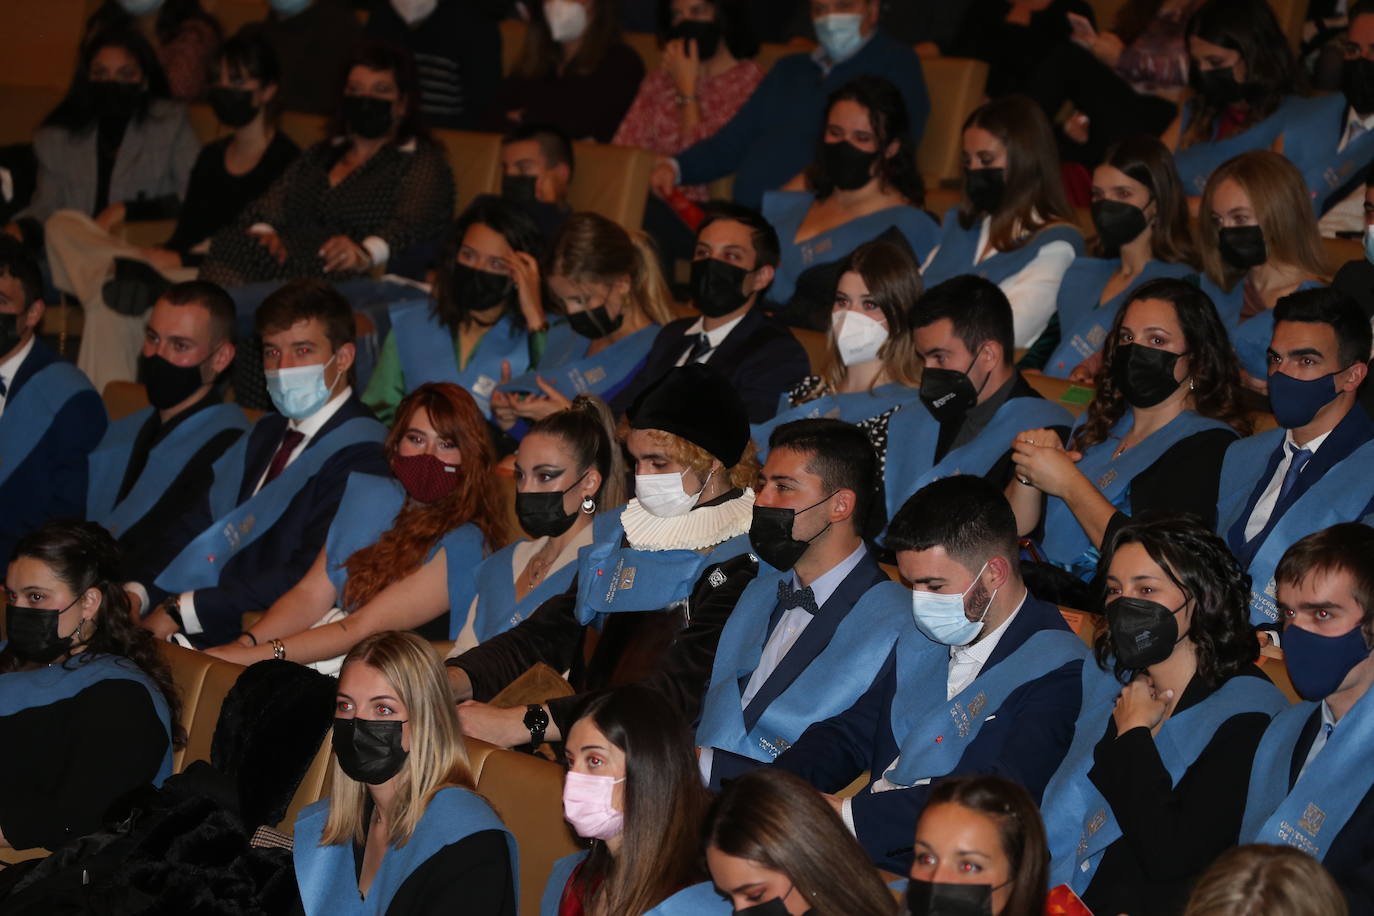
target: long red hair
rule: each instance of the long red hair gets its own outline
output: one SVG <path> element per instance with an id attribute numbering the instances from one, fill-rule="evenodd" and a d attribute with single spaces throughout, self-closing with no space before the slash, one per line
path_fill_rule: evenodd
<path id="1" fill-rule="evenodd" d="M 484 418 L 467 390 L 453 383 L 428 383 L 419 387 L 402 401 L 384 447 L 389 462 L 393 459 L 417 409 L 426 409 L 433 427 L 441 437 L 458 444 L 462 455 L 460 480 L 454 491 L 436 503 L 424 504 L 408 499 L 392 525 L 376 542 L 353 553 L 345 563 L 348 576 L 343 595 L 343 608 L 351 610 L 363 606 L 389 585 L 418 569 L 440 537 L 470 521 L 482 532 L 488 553 L 506 543 L 505 511 L 490 480 L 497 457 Z"/>

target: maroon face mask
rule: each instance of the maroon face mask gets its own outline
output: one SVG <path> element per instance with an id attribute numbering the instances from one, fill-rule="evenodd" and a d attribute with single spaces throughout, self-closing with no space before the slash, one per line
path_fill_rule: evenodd
<path id="1" fill-rule="evenodd" d="M 446 464 L 432 454 L 419 454 L 411 456 L 396 455 L 391 462 L 393 472 L 411 498 L 421 503 L 430 504 L 440 501 L 454 491 L 460 480 L 459 466 Z"/>

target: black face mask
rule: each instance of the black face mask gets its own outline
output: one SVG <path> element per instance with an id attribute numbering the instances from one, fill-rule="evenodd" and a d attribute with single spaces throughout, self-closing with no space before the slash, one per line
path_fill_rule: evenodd
<path id="1" fill-rule="evenodd" d="M 250 90 L 216 86 L 208 92 L 208 100 L 218 120 L 223 124 L 231 128 L 237 128 L 245 126 L 255 118 L 260 108 L 253 104 L 253 94 Z"/>
<path id="2" fill-rule="evenodd" d="M 1224 107 L 1239 101 L 1243 98 L 1245 93 L 1244 86 L 1236 80 L 1233 67 L 1222 67 L 1209 70 L 1193 70 L 1193 85 L 1209 104 L 1215 107 Z"/>
<path id="3" fill-rule="evenodd" d="M 1341 76 L 1341 86 L 1344 96 L 1355 112 L 1364 117 L 1374 112 L 1374 61 L 1361 57 L 1344 63 Z"/>
<path id="4" fill-rule="evenodd" d="M 18 346 L 23 336 L 19 326 L 19 314 L 0 314 L 0 355 L 7 354 Z"/>
<path id="5" fill-rule="evenodd" d="M 393 104 L 391 100 L 366 96 L 350 96 L 344 96 L 341 111 L 344 124 L 349 132 L 366 139 L 377 139 L 383 137 L 391 128 L 393 121 L 392 108 Z"/>
<path id="6" fill-rule="evenodd" d="M 810 543 L 830 528 L 829 524 L 805 541 L 795 539 L 792 534 L 796 517 L 821 505 L 833 497 L 833 493 L 813 505 L 799 510 L 780 507 L 768 507 L 754 504 L 749 537 L 754 554 L 776 570 L 785 571 L 792 569 L 806 551 Z"/>
<path id="7" fill-rule="evenodd" d="M 402 748 L 402 721 L 389 721 L 336 718 L 333 725 L 332 746 L 341 768 L 350 779 L 372 785 L 379 785 L 394 777 L 405 763 L 409 753 Z"/>
<path id="8" fill-rule="evenodd" d="M 537 201 L 536 190 L 537 176 L 529 175 L 503 175 L 501 186 L 501 195 L 504 200 L 520 204 L 529 204 Z"/>
<path id="9" fill-rule="evenodd" d="M 612 319 L 604 304 L 579 312 L 569 313 L 567 317 L 570 327 L 575 333 L 592 340 L 607 336 L 619 329 L 623 322 L 624 313 Z"/>
<path id="10" fill-rule="evenodd" d="M 964 174 L 966 195 L 975 209 L 985 214 L 995 213 L 1001 206 L 1005 193 L 1005 168 L 980 168 L 978 169 L 966 169 Z"/>
<path id="11" fill-rule="evenodd" d="M 837 189 L 847 191 L 859 189 L 868 183 L 872 178 L 872 167 L 878 156 L 876 151 L 870 152 L 859 149 L 845 140 L 836 142 L 826 142 L 822 144 L 820 162 L 823 172 Z"/>
<path id="12" fill-rule="evenodd" d="M 1244 226 L 1226 227 L 1219 230 L 1218 239 L 1218 250 L 1224 260 L 1233 267 L 1246 270 L 1264 264 L 1267 260 L 1267 252 L 1262 229 L 1258 224 Z"/>
<path id="13" fill-rule="evenodd" d="M 975 388 L 968 374 L 958 370 L 939 368 L 927 368 L 923 370 L 920 391 L 920 399 L 936 421 L 942 423 L 960 419 L 965 413 L 977 404 L 978 398 L 990 375 L 985 378 L 979 387 Z"/>
<path id="14" fill-rule="evenodd" d="M 76 603 L 79 597 L 60 610 L 24 607 L 9 603 L 6 608 L 7 651 L 22 663 L 47 664 L 60 657 L 71 649 L 74 638 L 81 628 L 79 623 L 76 631 L 65 637 L 60 636 L 58 631 L 59 615 Z"/>
<path id="15" fill-rule="evenodd" d="M 1176 616 L 1181 607 L 1172 611 L 1157 602 L 1131 597 L 1119 597 L 1105 607 L 1108 625 L 1117 660 L 1125 667 L 1134 670 L 1141 670 L 1169 659 L 1175 645 L 1180 641 Z"/>
<path id="16" fill-rule="evenodd" d="M 508 299 L 513 288 L 513 281 L 510 276 L 477 269 L 463 264 L 455 264 L 452 273 L 454 297 L 456 302 L 471 312 L 482 312 L 500 306 Z"/>
<path id="17" fill-rule="evenodd" d="M 89 91 L 92 104 L 100 119 L 113 122 L 129 120 L 137 109 L 142 98 L 144 90 L 141 84 L 115 81 L 94 81 L 89 84 Z"/>
<path id="18" fill-rule="evenodd" d="M 667 36 L 668 40 L 681 39 L 695 43 L 697 56 L 702 63 L 715 57 L 721 36 L 721 29 L 717 23 L 709 21 L 683 20 L 668 31 Z"/>
<path id="19" fill-rule="evenodd" d="M 1144 409 L 1156 406 L 1175 392 L 1182 383 L 1173 377 L 1176 364 L 1181 355 L 1161 349 L 1132 343 L 1117 346 L 1112 368 L 1112 380 L 1131 406 Z"/>
<path id="20" fill-rule="evenodd" d="M 1124 245 L 1135 240 L 1148 228 L 1148 222 L 1142 208 L 1120 201 L 1102 199 L 1091 203 L 1091 217 L 1104 253 L 1111 257 L 1117 256 Z"/>
<path id="21" fill-rule="evenodd" d="M 733 909 L 733 916 L 788 916 L 788 911 L 782 897 L 776 897 L 766 901 L 741 909 Z"/>
<path id="22" fill-rule="evenodd" d="M 532 537 L 557 537 L 568 531 L 576 519 L 577 513 L 566 513 L 563 508 L 563 498 L 572 489 L 579 485 L 585 477 L 585 473 L 564 491 L 542 492 L 516 492 L 515 511 L 521 527 Z"/>
<path id="23" fill-rule="evenodd" d="M 689 284 L 694 306 L 705 316 L 714 318 L 723 316 L 740 308 L 750 297 L 743 290 L 743 282 L 750 272 L 743 268 L 712 257 L 692 260 Z"/>
<path id="24" fill-rule="evenodd" d="M 146 386 L 149 403 L 158 410 L 166 410 L 184 401 L 204 384 L 200 364 L 192 366 L 177 366 L 159 355 L 140 356 L 138 376 Z"/>
<path id="25" fill-rule="evenodd" d="M 984 884 L 960 884 L 928 882 L 913 878 L 909 880 L 906 900 L 908 913 L 914 916 L 991 916 L 993 886 Z"/>

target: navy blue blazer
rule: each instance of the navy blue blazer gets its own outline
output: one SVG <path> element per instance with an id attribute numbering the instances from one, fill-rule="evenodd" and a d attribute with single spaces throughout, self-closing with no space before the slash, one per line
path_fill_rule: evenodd
<path id="1" fill-rule="evenodd" d="M 889 580 L 869 550 L 832 593 L 775 668 L 743 711 L 745 729 L 752 729 L 769 705 L 788 688 L 826 647 L 839 626 L 863 595 L 875 586 Z M 747 771 L 765 765 L 759 761 L 715 747 L 710 778 L 710 788 L 719 791 L 721 780 L 733 778 Z M 781 619 L 784 608 L 776 607 L 771 615 L 768 632 L 770 637 Z M 740 692 L 745 690 L 752 675 L 739 678 Z"/>
<path id="2" fill-rule="evenodd" d="M 1249 496 L 1244 511 L 1226 534 L 1228 544 L 1243 566 L 1247 566 L 1264 544 L 1270 532 L 1293 503 L 1322 478 L 1326 472 L 1374 437 L 1374 421 L 1357 402 L 1303 468 L 1287 498 L 1276 505 L 1265 526 L 1254 538 L 1246 543 L 1244 534 L 1249 518 L 1272 478 L 1282 458 L 1285 446 L 1283 440 L 1271 455 L 1264 471 Z M 1350 520 L 1357 521 L 1374 512 L 1374 499 Z"/>
<path id="3" fill-rule="evenodd" d="M 1350 916 L 1374 916 L 1374 787 L 1371 787 L 1331 843 L 1323 861 L 1324 866 L 1341 889 L 1348 903 Z M 1294 747 L 1290 766 L 1289 789 L 1295 784 L 1321 724 L 1320 708 L 1313 710 Z M 1356 778 L 1368 778 L 1367 774 L 1351 774 Z"/>
<path id="4" fill-rule="evenodd" d="M 873 793 L 868 790 L 901 753 L 890 724 L 890 712 L 897 686 L 895 649 L 868 691 L 846 712 L 811 727 L 789 748 L 773 764 L 800 776 L 825 793 L 839 792 L 867 770 L 870 782 L 851 802 L 857 837 L 876 865 L 897 874 L 906 874 L 912 865 L 914 828 L 929 795 L 929 785 Z M 949 776 L 989 772 L 1023 784 L 1037 802 L 1068 751 L 1081 703 L 1081 660 L 1075 660 L 1016 689 L 986 721 Z M 1069 629 L 1057 607 L 1028 596 L 983 668 L 997 666 L 1040 629 Z"/>
<path id="5" fill-rule="evenodd" d="M 810 371 L 808 354 L 790 331 L 763 315 L 757 307 L 747 312 L 709 357 L 708 364 L 725 374 L 747 407 L 750 423 L 762 423 L 775 415 L 782 394 L 800 382 Z M 659 331 L 643 366 L 635 378 L 612 399 L 611 406 L 617 415 L 624 414 L 639 394 L 669 371 L 693 344 L 685 332 L 696 322 L 697 318 L 683 318 L 669 323 Z"/>
<path id="6" fill-rule="evenodd" d="M 223 568 L 218 586 L 195 591 L 195 610 L 204 632 L 189 638 L 199 647 L 221 645 L 241 633 L 241 617 L 245 612 L 265 610 L 304 577 L 322 548 L 348 478 L 354 472 L 385 476 L 391 475 L 381 444 L 368 442 L 351 445 L 334 454 L 300 490 L 275 525 L 234 556 Z M 280 444 L 289 421 L 274 412 L 260 419 L 249 432 L 238 504 L 249 498 Z M 179 543 L 176 551 L 157 553 L 173 556 L 212 523 L 208 491 L 171 527 L 168 535 Z M 373 417 L 372 412 L 353 394 L 306 445 L 306 451 L 341 424 L 356 417 Z M 148 588 L 150 601 L 155 605 L 168 595 L 152 584 L 160 570 L 140 571 L 138 579 Z"/>
<path id="7" fill-rule="evenodd" d="M 88 386 L 68 399 L 61 407 L 46 430 L 29 430 L 7 433 L 11 435 L 42 435 L 40 440 L 25 459 L 0 486 L 0 563 L 7 563 L 18 540 L 48 521 L 60 518 L 83 519 L 86 508 L 88 458 L 103 436 L 109 422 L 100 396 L 92 387 Z M 10 403 L 35 374 L 61 358 L 40 340 L 35 340 L 32 348 L 7 386 L 6 402 Z"/>

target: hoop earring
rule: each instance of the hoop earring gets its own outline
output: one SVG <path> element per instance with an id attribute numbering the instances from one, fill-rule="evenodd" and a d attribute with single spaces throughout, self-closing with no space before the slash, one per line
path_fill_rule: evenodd
<path id="1" fill-rule="evenodd" d="M 580 506 L 582 513 L 590 516 L 596 512 L 596 504 L 591 496 L 586 496 L 582 501 Z"/>

